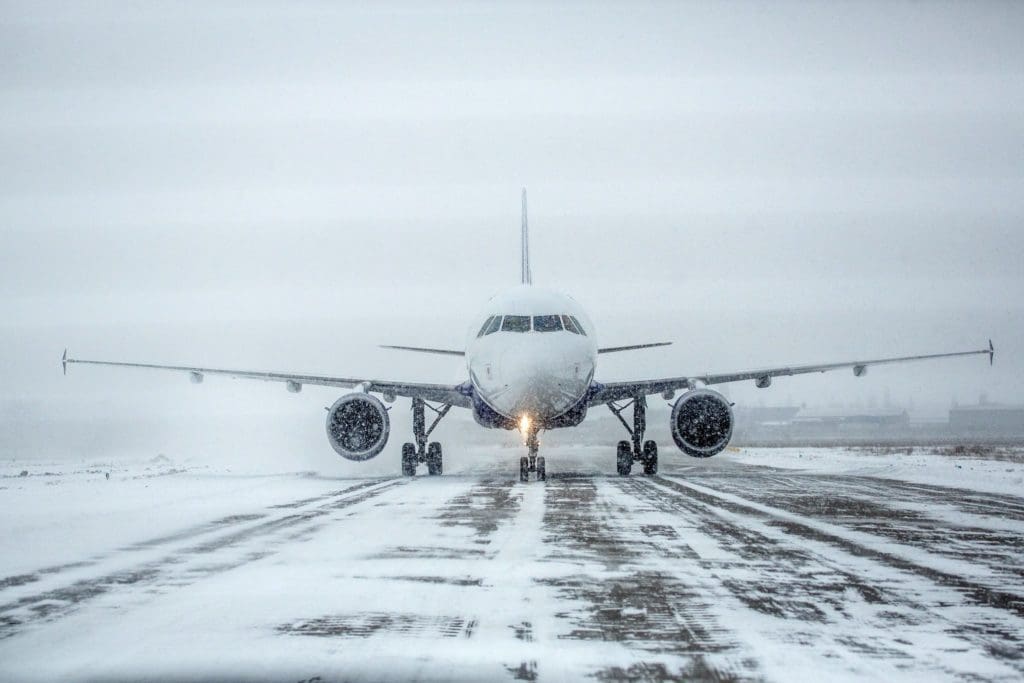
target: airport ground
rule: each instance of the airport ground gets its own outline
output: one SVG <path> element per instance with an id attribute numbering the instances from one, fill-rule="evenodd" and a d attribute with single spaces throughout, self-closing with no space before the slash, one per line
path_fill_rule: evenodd
<path id="1" fill-rule="evenodd" d="M 1018 450 L 987 458 L 986 453 L 823 449 L 736 449 L 704 462 L 664 452 L 659 476 L 615 477 L 612 449 L 559 447 L 548 450 L 548 482 L 518 482 L 514 448 L 458 452 L 450 446 L 443 477 L 335 476 L 328 472 L 251 471 L 160 459 L 112 464 L 4 462 L 0 485 L 0 680 L 193 680 L 340 681 L 377 680 L 1020 680 L 1024 675 L 1024 469 Z"/>

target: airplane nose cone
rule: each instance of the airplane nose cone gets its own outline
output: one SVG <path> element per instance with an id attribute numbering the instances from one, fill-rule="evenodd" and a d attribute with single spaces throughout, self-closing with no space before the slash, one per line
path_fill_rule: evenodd
<path id="1" fill-rule="evenodd" d="M 528 414 L 543 419 L 560 415 L 579 402 L 588 387 L 591 370 L 583 360 L 568 358 L 555 354 L 540 354 L 511 351 L 501 359 L 502 378 L 507 388 L 499 398 L 501 404 L 496 406 L 506 414 L 514 416 Z"/>

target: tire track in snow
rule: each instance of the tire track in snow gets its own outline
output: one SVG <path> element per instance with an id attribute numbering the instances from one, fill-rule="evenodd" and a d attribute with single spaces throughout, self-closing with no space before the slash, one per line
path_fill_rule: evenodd
<path id="1" fill-rule="evenodd" d="M 285 503 L 268 506 L 265 512 L 244 513 L 228 515 L 211 521 L 193 525 L 181 530 L 130 544 L 119 549 L 123 553 L 146 551 L 196 539 L 211 534 L 215 534 L 265 518 L 275 509 L 294 508 L 305 506 L 338 496 L 347 494 L 380 483 L 380 480 L 369 480 L 342 489 L 329 492 L 318 496 Z M 17 588 L 87 567 L 93 567 L 111 558 L 111 554 L 101 554 L 80 561 L 45 567 L 32 571 L 0 578 L 0 596 L 8 589 Z"/>
<path id="2" fill-rule="evenodd" d="M 86 602 L 115 591 L 141 588 L 147 593 L 158 593 L 167 588 L 188 585 L 209 575 L 229 570 L 275 553 L 278 549 L 268 546 L 265 540 L 283 532 L 291 532 L 284 540 L 297 540 L 326 522 L 325 518 L 338 510 L 367 501 L 397 486 L 405 484 L 407 479 L 365 482 L 334 492 L 303 501 L 302 506 L 287 513 L 263 513 L 254 524 L 243 524 L 250 516 L 241 515 L 225 518 L 234 522 L 229 533 L 205 537 L 223 528 L 200 525 L 194 534 L 181 533 L 165 537 L 167 543 L 184 540 L 201 542 L 176 549 L 158 558 L 111 569 L 97 576 L 77 580 L 69 584 L 21 597 L 0 605 L 0 639 L 12 637 L 29 625 L 61 618 L 77 610 Z M 259 549 L 235 555 L 217 564 L 202 564 L 224 550 L 236 551 L 248 541 L 264 540 Z M 120 565 L 127 554 L 140 548 L 129 546 L 120 553 L 106 560 L 107 564 Z M 271 506 L 267 511 L 272 511 L 279 506 Z M 105 563 L 97 559 L 96 565 Z"/>
<path id="3" fill-rule="evenodd" d="M 635 662 L 629 666 L 609 665 L 591 674 L 600 680 L 729 680 L 755 676 L 756 663 L 748 659 L 740 663 L 733 635 L 717 623 L 702 587 L 690 582 L 666 566 L 664 559 L 694 554 L 666 530 L 643 525 L 644 514 L 633 515 L 629 501 L 612 479 L 566 475 L 550 476 L 545 488 L 544 541 L 548 562 L 568 563 L 579 568 L 571 573 L 536 580 L 558 595 L 558 616 L 569 628 L 559 638 L 576 641 L 616 642 L 630 651 Z M 595 572 L 594 565 L 604 568 Z"/>
<path id="4" fill-rule="evenodd" d="M 1024 616 L 1024 592 L 1018 593 L 984 585 L 966 576 L 974 568 L 970 566 L 972 558 L 961 557 L 959 565 L 967 571 L 961 574 L 937 569 L 911 558 L 910 555 L 918 555 L 923 561 L 925 553 L 912 548 L 902 549 L 899 544 L 893 543 L 887 538 L 869 538 L 869 534 L 852 530 L 846 532 L 833 524 L 744 499 L 734 494 L 721 492 L 691 483 L 685 483 L 659 477 L 657 483 L 709 505 L 741 514 L 768 519 L 772 525 L 784 529 L 788 533 L 811 540 L 821 541 L 839 548 L 852 555 L 867 557 L 895 568 L 917 574 L 938 584 L 955 589 L 976 603 L 1010 611 L 1019 616 Z"/>
<path id="5" fill-rule="evenodd" d="M 276 624 L 273 633 L 290 639 L 315 637 L 337 641 L 373 641 L 376 648 L 384 641 L 417 663 L 439 657 L 435 650 L 451 651 L 453 641 L 472 640 L 469 650 L 487 648 L 504 670 L 521 679 L 537 680 L 535 653 L 527 642 L 532 640 L 534 612 L 527 596 L 536 589 L 528 572 L 509 571 L 510 566 L 523 566 L 537 545 L 531 540 L 540 518 L 542 488 L 523 486 L 506 475 L 484 475 L 449 479 L 422 478 L 404 491 L 406 495 L 394 523 L 417 529 L 410 540 L 408 533 L 395 540 L 387 539 L 363 557 L 370 561 L 367 570 L 353 577 L 361 581 L 386 582 L 372 597 L 337 602 L 340 610 L 302 614 Z M 418 593 L 414 599 L 393 602 L 388 593 L 408 594 L 408 590 Z M 455 491 L 432 501 L 429 490 Z M 419 584 L 420 588 L 397 587 L 394 582 Z M 315 674 L 331 680 L 329 672 L 318 670 Z M 410 510 L 417 518 L 409 525 Z M 363 647 L 346 643 L 346 648 Z"/>
<path id="6" fill-rule="evenodd" d="M 718 476 L 685 479 L 691 482 L 702 482 L 717 491 L 728 493 L 771 507 L 829 522 L 852 530 L 890 539 L 894 543 L 911 546 L 958 561 L 970 560 L 974 576 L 987 573 L 987 582 L 1017 585 L 1024 583 L 1024 536 L 1006 531 L 1013 521 L 1024 521 L 1024 517 L 1018 519 L 1012 503 L 1020 501 L 1010 496 L 982 497 L 985 503 L 978 503 L 979 494 L 954 488 L 903 486 L 903 482 L 865 477 L 845 477 L 804 475 L 782 479 L 757 476 L 758 487 L 750 487 L 748 477 Z M 995 504 L 1007 513 L 996 515 Z M 985 572 L 977 570 L 977 565 L 984 566 Z"/>
<path id="7" fill-rule="evenodd" d="M 863 544 L 828 524 L 770 508 L 707 487 L 660 477 L 632 480 L 632 486 L 649 489 L 642 496 L 665 509 L 699 517 L 709 534 L 737 557 L 743 572 L 732 571 L 737 567 L 709 565 L 736 598 L 755 611 L 780 618 L 779 634 L 789 634 L 788 642 L 811 646 L 821 633 L 830 633 L 835 651 L 875 659 L 904 660 L 927 666 L 948 675 L 964 675 L 985 668 L 981 662 L 994 658 L 1019 676 L 1024 667 L 1019 655 L 1024 627 L 1014 595 L 978 585 L 963 577 L 920 564 L 881 549 L 892 545 L 886 538 Z M 753 490 L 761 483 L 755 474 L 748 482 Z M 807 626 L 816 623 L 823 625 L 818 633 Z"/>

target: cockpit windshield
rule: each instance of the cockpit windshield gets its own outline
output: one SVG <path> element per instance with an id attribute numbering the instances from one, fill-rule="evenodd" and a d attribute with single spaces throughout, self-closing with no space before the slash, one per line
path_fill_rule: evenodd
<path id="1" fill-rule="evenodd" d="M 510 315 L 503 316 L 499 315 L 490 316 L 483 324 L 477 336 L 480 337 L 492 334 L 499 331 L 523 333 L 532 331 L 541 332 L 553 332 L 565 330 L 578 335 L 586 335 L 577 319 L 572 316 L 561 314 L 532 316 Z"/>
<path id="2" fill-rule="evenodd" d="M 502 320 L 502 315 L 495 315 L 490 319 L 488 324 L 483 333 L 484 335 L 488 335 L 492 334 L 500 329 Z"/>
<path id="3" fill-rule="evenodd" d="M 485 335 L 488 329 L 494 320 L 496 316 L 489 316 L 483 324 L 479 331 L 477 336 L 478 338 Z"/>
<path id="4" fill-rule="evenodd" d="M 566 330 L 575 334 L 584 335 L 582 328 L 578 323 L 574 317 L 567 315 L 562 315 L 561 318 Z"/>
<path id="5" fill-rule="evenodd" d="M 559 331 L 563 329 L 562 321 L 559 315 L 544 315 L 533 317 L 533 330 L 540 332 L 544 332 Z"/>
<path id="6" fill-rule="evenodd" d="M 531 328 L 530 323 L 530 316 L 505 316 L 502 323 L 501 331 L 520 332 L 529 332 Z"/>

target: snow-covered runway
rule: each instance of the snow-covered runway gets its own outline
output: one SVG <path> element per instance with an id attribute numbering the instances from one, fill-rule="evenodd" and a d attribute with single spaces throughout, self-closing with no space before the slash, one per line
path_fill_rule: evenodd
<path id="1" fill-rule="evenodd" d="M 922 477 L 868 476 L 871 457 L 846 471 L 771 468 L 772 450 L 726 454 L 707 463 L 665 456 L 660 476 L 609 477 L 611 457 L 601 449 L 549 449 L 549 482 L 520 484 L 509 452 L 451 461 L 445 477 L 347 479 L 310 473 L 232 473 L 199 466 L 141 465 L 114 470 L 55 464 L 21 477 L 14 463 L 0 481 L 3 532 L 0 565 L 0 680 L 220 679 L 225 680 L 657 680 L 698 679 L 833 680 L 846 678 L 1020 680 L 1024 670 L 1024 499 L 1011 491 L 1023 467 L 1004 461 L 991 466 L 1011 480 L 1010 490 L 924 483 Z M 820 449 L 806 452 L 809 458 L 829 457 Z"/>

